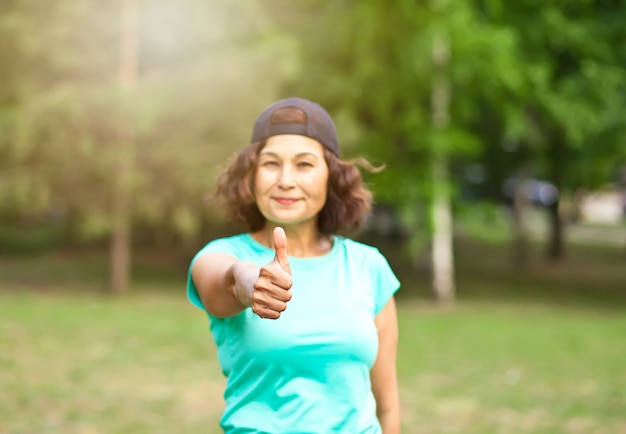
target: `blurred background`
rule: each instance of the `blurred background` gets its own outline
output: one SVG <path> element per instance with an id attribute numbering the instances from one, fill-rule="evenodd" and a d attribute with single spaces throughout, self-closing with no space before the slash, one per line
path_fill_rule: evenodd
<path id="1" fill-rule="evenodd" d="M 398 295 L 400 330 L 399 363 L 404 431 L 417 433 L 626 433 L 626 138 L 626 3 L 619 0 L 505 1 L 497 0 L 364 1 L 208 0 L 55 0 L 4 0 L 0 5 L 0 384 L 0 433 L 169 433 L 218 432 L 223 384 L 205 317 L 184 298 L 190 258 L 210 239 L 238 232 L 206 198 L 229 157 L 248 142 L 255 117 L 275 99 L 297 95 L 321 103 L 336 121 L 344 158 L 364 157 L 387 168 L 379 174 L 363 174 L 377 201 L 363 231 L 349 235 L 380 248 L 404 284 Z"/>

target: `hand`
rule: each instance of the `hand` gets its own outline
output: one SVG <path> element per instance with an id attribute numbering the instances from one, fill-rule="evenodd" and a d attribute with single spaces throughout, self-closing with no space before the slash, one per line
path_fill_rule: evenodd
<path id="1" fill-rule="evenodd" d="M 290 266 L 287 254 L 287 242 L 284 230 L 280 227 L 276 227 L 273 232 L 273 241 L 275 252 L 275 257 L 271 262 L 261 268 L 259 274 L 258 278 L 254 283 L 252 297 L 252 311 L 262 318 L 274 319 L 278 319 L 287 306 L 287 302 L 291 300 L 292 294 L 291 290 L 292 284 L 292 279 Z"/>

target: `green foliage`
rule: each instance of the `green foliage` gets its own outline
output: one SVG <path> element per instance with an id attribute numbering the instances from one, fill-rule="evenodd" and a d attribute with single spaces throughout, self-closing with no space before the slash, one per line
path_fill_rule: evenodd
<path id="1" fill-rule="evenodd" d="M 35 254 L 44 252 L 54 247 L 67 238 L 68 231 L 66 227 L 58 222 L 45 225 L 37 225 L 9 224 L 5 222 L 0 227 L 0 253 L 5 255 L 12 254 Z"/>
<path id="2" fill-rule="evenodd" d="M 300 41 L 305 68 L 301 76 L 288 87 L 292 92 L 314 97 L 333 111 L 351 116 L 358 131 L 343 139 L 344 148 L 388 164 L 389 170 L 368 178 L 379 200 L 393 203 L 418 232 L 425 229 L 424 206 L 432 193 L 431 161 L 437 154 L 445 154 L 457 175 L 448 189 L 459 195 L 464 166 L 480 164 L 486 173 L 478 194 L 499 200 L 503 182 L 523 166 L 531 169 L 531 176 L 552 181 L 564 195 L 580 187 L 592 188 L 610 181 L 615 170 L 626 162 L 626 116 L 625 31 L 626 8 L 623 2 L 594 2 L 588 1 L 507 3 L 495 0 L 439 1 L 423 2 L 400 1 L 390 5 L 380 0 L 357 4 L 350 2 L 307 2 L 306 13 L 291 15 L 281 24 Z M 449 124 L 442 130 L 434 127 L 432 120 L 432 94 L 435 81 L 445 80 L 450 90 Z M 438 70 L 433 61 L 433 41 L 444 39 L 449 44 L 449 64 Z M 273 2 L 283 8 L 285 2 Z"/>
<path id="3" fill-rule="evenodd" d="M 0 51 L 0 66 L 5 74 L 0 103 L 0 211 L 25 216 L 42 214 L 51 209 L 62 210 L 80 235 L 87 237 L 103 237 L 112 229 L 112 199 L 122 162 L 130 161 L 130 175 L 121 188 L 130 191 L 133 223 L 158 230 L 163 229 L 188 237 L 197 234 L 203 220 L 215 216 L 205 209 L 204 199 L 225 159 L 247 142 L 254 117 L 275 95 L 280 82 L 295 72 L 292 40 L 275 31 L 271 17 L 265 13 L 261 2 L 211 2 L 188 0 L 173 3 L 160 0 L 137 1 L 138 62 L 139 74 L 135 88 L 124 92 L 119 81 L 119 66 L 121 2 L 61 0 L 44 8 L 36 2 L 11 2 L 0 5 L 0 36 L 8 42 Z"/>
<path id="4" fill-rule="evenodd" d="M 500 8 L 487 3 L 485 13 L 493 22 L 516 29 L 518 36 L 517 49 L 529 91 L 515 95 L 516 103 L 526 110 L 528 126 L 524 129 L 518 129 L 517 139 L 527 146 L 538 145 L 530 158 L 539 176 L 546 177 L 565 191 L 582 186 L 591 187 L 608 182 L 611 174 L 623 161 L 623 137 L 626 132 L 626 115 L 623 97 L 626 86 L 626 76 L 623 71 L 626 59 L 622 45 L 626 33 L 622 24 L 626 16 L 626 9 L 622 2 L 592 2 L 580 0 L 560 3 L 527 2 L 511 4 Z M 559 165 L 559 175 L 550 166 Z"/>
<path id="5" fill-rule="evenodd" d="M 452 160 L 473 158 L 486 146 L 489 139 L 476 126 L 485 118 L 484 105 L 502 105 L 498 108 L 507 114 L 507 135 L 523 135 L 523 108 L 516 105 L 511 96 L 528 90 L 517 52 L 518 35 L 515 29 L 489 21 L 471 1 L 418 3 L 405 1 L 393 5 L 380 1 L 356 4 L 344 2 L 319 7 L 313 21 L 316 25 L 300 27 L 299 39 L 302 43 L 305 61 L 310 67 L 292 87 L 299 93 L 314 95 L 330 108 L 350 112 L 360 127 L 360 134 L 352 139 L 359 144 L 348 148 L 388 165 L 389 169 L 370 178 L 377 197 L 380 202 L 390 202 L 398 207 L 413 233 L 413 244 L 424 246 L 423 234 L 429 230 L 424 213 L 434 191 L 432 169 L 433 159 L 441 154 Z M 444 80 L 450 91 L 449 123 L 442 129 L 432 123 L 433 87 L 436 80 Z M 449 61 L 442 69 L 435 66 L 433 58 L 435 40 L 445 40 L 449 46 Z M 442 187 L 456 196 L 456 184 Z"/>
<path id="6" fill-rule="evenodd" d="M 296 94 L 322 102 L 335 116 L 345 156 L 364 155 L 387 165 L 385 172 L 367 177 L 380 202 L 393 202 L 410 222 L 424 222 L 424 204 L 433 190 L 431 168 L 433 157 L 444 153 L 457 177 L 445 188 L 458 195 L 465 180 L 459 177 L 466 165 L 479 163 L 485 170 L 484 193 L 496 198 L 503 180 L 515 173 L 521 164 L 532 167 L 532 175 L 556 182 L 563 191 L 603 184 L 626 159 L 626 43 L 626 6 L 616 1 L 506 2 L 495 0 L 365 2 L 265 1 L 138 0 L 139 80 L 133 92 L 126 96 L 119 86 L 120 1 L 58 0 L 43 7 L 39 1 L 27 0 L 0 4 L 0 66 L 4 83 L 0 90 L 0 212 L 25 216 L 61 209 L 80 234 L 95 237 L 106 235 L 111 229 L 111 202 L 119 161 L 129 157 L 132 172 L 124 188 L 131 190 L 133 223 L 159 231 L 160 227 L 186 237 L 197 234 L 204 220 L 214 218 L 203 201 L 224 161 L 248 139 L 251 125 L 259 110 L 277 97 Z M 449 122 L 444 130 L 434 128 L 431 120 L 433 83 L 438 79 L 448 82 L 451 100 Z M 439 69 L 433 63 L 433 42 L 442 39 L 449 45 L 449 64 Z M 134 129 L 133 140 L 125 145 L 120 133 Z"/>

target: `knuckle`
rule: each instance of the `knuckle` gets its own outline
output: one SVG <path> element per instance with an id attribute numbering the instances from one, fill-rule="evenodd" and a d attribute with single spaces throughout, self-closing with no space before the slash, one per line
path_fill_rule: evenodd
<path id="1" fill-rule="evenodd" d="M 267 285 L 268 279 L 267 277 L 261 276 L 254 282 L 253 286 L 255 290 L 256 289 L 261 289 Z"/>
<path id="2" fill-rule="evenodd" d="M 269 318 L 272 316 L 268 316 L 268 311 L 265 309 L 261 310 L 257 311 L 259 312 L 255 312 L 259 317 L 263 319 Z"/>
<path id="3" fill-rule="evenodd" d="M 259 309 L 255 311 L 253 310 L 256 315 L 263 319 L 269 319 L 274 320 L 279 318 L 280 316 L 280 312 L 270 309 Z"/>

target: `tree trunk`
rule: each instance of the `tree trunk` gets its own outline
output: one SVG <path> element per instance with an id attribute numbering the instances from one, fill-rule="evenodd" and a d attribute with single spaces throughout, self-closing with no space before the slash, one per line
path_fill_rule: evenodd
<path id="1" fill-rule="evenodd" d="M 130 200 L 127 188 L 119 184 L 114 192 L 113 205 L 113 227 L 111 236 L 110 253 L 110 274 L 109 289 L 112 294 L 119 294 L 124 292 L 128 289 L 130 281 L 131 247 L 130 237 L 131 239 L 130 219 L 128 208 Z M 121 173 L 117 175 L 120 178 L 126 178 Z"/>
<path id="2" fill-rule="evenodd" d="M 529 260 L 529 238 L 526 223 L 528 204 L 529 200 L 528 195 L 529 181 L 528 170 L 526 166 L 522 166 L 518 171 L 513 194 L 512 209 L 513 235 L 513 247 L 512 258 L 514 266 L 518 268 L 524 268 L 527 264 Z"/>
<path id="3" fill-rule="evenodd" d="M 131 223 L 130 202 L 130 183 L 133 167 L 133 152 L 135 137 L 134 125 L 130 122 L 119 126 L 117 149 L 116 157 L 118 162 L 113 189 L 112 212 L 113 227 L 111 236 L 110 253 L 110 276 L 109 289 L 111 293 L 118 294 L 127 291 L 130 281 L 131 255 Z M 127 103 L 136 86 L 137 74 L 137 48 L 138 50 L 136 0 L 122 0 L 121 9 L 120 58 L 118 73 L 119 82 L 122 90 L 122 102 Z"/>
<path id="4" fill-rule="evenodd" d="M 433 198 L 432 211 L 433 232 L 432 249 L 433 287 L 438 303 L 449 304 L 455 302 L 455 291 L 453 249 L 453 231 L 451 205 L 447 187 L 449 180 L 446 161 L 442 158 L 436 158 L 433 165 L 433 181 L 435 185 L 435 194 Z"/>
<path id="5" fill-rule="evenodd" d="M 559 261 L 563 258 L 564 254 L 563 225 L 562 219 L 559 210 L 559 201 L 557 200 L 556 202 L 548 207 L 548 210 L 550 222 L 550 236 L 546 253 L 547 258 L 552 261 Z"/>
<path id="6" fill-rule="evenodd" d="M 550 222 L 549 226 L 550 230 L 546 251 L 546 256 L 548 260 L 555 262 L 562 260 L 565 252 L 564 243 L 563 225 L 559 207 L 560 190 L 562 181 L 563 165 L 566 164 L 566 149 L 562 142 L 563 137 L 555 133 L 549 145 L 548 154 L 548 161 L 550 173 L 550 180 L 559 191 L 556 201 L 548 206 L 548 214 Z"/>
<path id="7" fill-rule="evenodd" d="M 432 183 L 433 187 L 432 208 L 432 254 L 433 288 L 437 301 L 442 304 L 452 304 L 455 300 L 454 264 L 453 257 L 453 231 L 448 170 L 447 166 L 448 162 L 444 151 L 437 149 L 433 149 Z M 450 87 L 446 73 L 446 69 L 449 62 L 449 43 L 445 37 L 439 36 L 433 40 L 432 57 L 436 72 L 432 89 L 432 120 L 434 128 L 442 130 L 448 126 L 449 122 Z"/>

